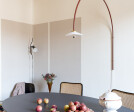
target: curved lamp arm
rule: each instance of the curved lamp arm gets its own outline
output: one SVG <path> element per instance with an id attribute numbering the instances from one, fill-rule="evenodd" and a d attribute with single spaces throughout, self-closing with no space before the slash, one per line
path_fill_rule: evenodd
<path id="1" fill-rule="evenodd" d="M 111 22 L 111 29 L 112 27 L 111 36 L 111 70 L 114 70 L 114 30 L 112 16 L 110 10 L 108 6 L 108 5 L 105 0 L 103 0 L 104 3 L 109 13 L 110 18 Z M 78 2 L 76 6 L 74 15 L 73 24 L 73 32 L 72 32 L 66 35 L 68 36 L 73 35 L 73 37 L 77 36 L 77 35 L 81 36 L 83 34 L 80 33 L 75 31 L 75 25 L 76 15 L 79 5 L 81 1 L 82 0 L 78 0 Z"/>
<path id="2" fill-rule="evenodd" d="M 82 0 L 79 0 L 75 9 L 74 17 L 73 22 L 73 31 L 75 31 L 75 23 L 77 10 L 81 1 Z"/>
<path id="3" fill-rule="evenodd" d="M 102 1 L 105 3 L 105 4 L 109 13 L 110 18 L 111 22 L 112 31 L 111 32 L 111 70 L 114 70 L 114 30 L 112 16 L 110 10 L 108 6 L 108 5 L 105 0 Z"/>

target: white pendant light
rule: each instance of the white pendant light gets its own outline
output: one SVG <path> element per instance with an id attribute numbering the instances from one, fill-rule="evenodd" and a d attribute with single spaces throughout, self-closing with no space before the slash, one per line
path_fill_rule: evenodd
<path id="1" fill-rule="evenodd" d="M 75 30 L 75 23 L 77 10 L 81 0 L 79 0 L 76 7 L 74 15 L 73 24 L 73 31 L 65 35 L 68 36 L 72 36 L 74 38 L 78 37 L 76 36 L 80 36 L 84 35 L 80 33 Z"/>
<path id="2" fill-rule="evenodd" d="M 76 31 L 73 31 L 65 35 L 68 36 L 72 36 L 74 38 L 78 37 L 76 36 L 80 36 L 84 35 Z"/>

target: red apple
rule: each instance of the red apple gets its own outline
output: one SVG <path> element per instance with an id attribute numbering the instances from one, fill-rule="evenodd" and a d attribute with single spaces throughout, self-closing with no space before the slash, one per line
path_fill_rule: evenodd
<path id="1" fill-rule="evenodd" d="M 81 103 L 81 106 L 86 105 L 83 103 Z"/>
<path id="2" fill-rule="evenodd" d="M 75 100 L 74 105 L 80 105 L 80 102 L 76 101 Z"/>
<path id="3" fill-rule="evenodd" d="M 69 105 L 65 105 L 64 108 L 65 111 L 68 111 L 69 109 Z"/>
<path id="4" fill-rule="evenodd" d="M 37 112 L 41 112 L 42 110 L 42 106 L 38 105 L 36 108 L 36 110 Z"/>
<path id="5" fill-rule="evenodd" d="M 76 106 L 75 105 L 71 105 L 70 109 L 73 111 L 77 110 L 76 109 Z"/>
<path id="6" fill-rule="evenodd" d="M 42 103 L 42 99 L 40 98 L 38 98 L 37 101 L 38 104 L 41 104 Z"/>
<path id="7" fill-rule="evenodd" d="M 71 101 L 69 104 L 69 106 L 71 106 L 75 104 Z"/>
<path id="8" fill-rule="evenodd" d="M 80 110 L 80 105 L 76 104 L 78 105 L 75 105 L 77 110 Z"/>
<path id="9" fill-rule="evenodd" d="M 84 105 L 83 104 L 80 108 L 81 110 L 86 111 L 87 109 L 88 108 Z"/>
<path id="10" fill-rule="evenodd" d="M 67 112 L 74 112 L 72 110 L 68 110 Z"/>
<path id="11" fill-rule="evenodd" d="M 94 112 L 91 108 L 90 110 L 89 108 L 90 112 Z"/>
<path id="12" fill-rule="evenodd" d="M 51 108 L 50 111 L 51 112 L 56 112 L 56 109 L 55 108 Z"/>
<path id="13" fill-rule="evenodd" d="M 68 110 L 67 112 L 74 112 L 72 110 Z"/>
<path id="14" fill-rule="evenodd" d="M 44 101 L 45 104 L 48 104 L 49 103 L 49 99 L 47 98 L 45 98 Z"/>
<path id="15" fill-rule="evenodd" d="M 51 109 L 52 108 L 55 108 L 57 111 L 57 106 L 56 105 L 52 105 Z"/>
<path id="16" fill-rule="evenodd" d="M 90 111 L 90 109 L 88 108 L 86 109 Z"/>
<path id="17" fill-rule="evenodd" d="M 86 110 L 85 112 L 90 112 L 90 110 Z"/>

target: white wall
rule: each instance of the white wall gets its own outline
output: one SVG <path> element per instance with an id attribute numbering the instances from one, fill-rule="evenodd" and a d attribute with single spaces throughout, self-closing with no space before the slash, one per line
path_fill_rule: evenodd
<path id="1" fill-rule="evenodd" d="M 0 20 L 0 102 L 2 100 L 1 91 L 1 80 L 2 82 L 1 77 L 1 18 Z M 2 0 L 0 0 L 0 19 L 1 17 L 1 13 L 2 9 L 1 8 L 1 4 Z"/>
<path id="2" fill-rule="evenodd" d="M 37 92 L 48 92 L 48 89 L 46 81 L 45 82 L 41 75 L 42 74 L 50 73 L 54 73 L 58 76 L 57 77 L 54 81 L 52 89 L 52 92 L 59 92 L 61 82 L 81 82 L 81 38 L 73 39 L 65 36 L 70 30 L 72 27 L 72 19 L 66 19 L 68 20 L 57 21 L 46 23 L 34 25 L 34 39 L 36 47 L 39 49 L 39 52 L 35 53 L 34 56 L 34 82 L 36 89 Z M 81 19 L 79 18 L 76 23 L 77 29 L 80 33 L 81 27 Z"/>
<path id="3" fill-rule="evenodd" d="M 31 25 L 17 22 L 6 20 L 2 20 L 1 27 L 2 25 L 1 29 L 2 39 L 1 37 L 2 45 L 1 43 L 2 63 L 2 84 L 2 99 L 5 99 L 9 97 L 16 83 L 21 82 L 31 82 L 30 62 L 30 58 L 29 47 L 32 27 Z"/>
<path id="4" fill-rule="evenodd" d="M 42 24 L 34 25 L 34 42 L 37 48 L 38 48 L 38 52 L 36 53 L 34 53 L 34 82 L 36 90 L 36 92 L 41 92 L 49 90 L 47 89 L 47 85 L 42 77 L 42 73 L 43 74 L 50 72 L 48 70 L 49 67 L 48 62 L 49 57 L 48 59 L 48 46 L 49 48 L 48 39 L 48 23 L 46 23 Z"/>
<path id="5" fill-rule="evenodd" d="M 71 31 L 70 30 L 72 27 L 72 19 L 68 19 L 66 20 L 51 22 L 50 25 L 50 71 L 51 73 L 55 73 L 57 76 L 57 77 L 54 81 L 53 87 L 52 91 L 55 92 L 59 92 L 60 87 L 60 83 L 63 82 L 72 82 L 77 83 L 81 82 L 81 38 L 78 38 L 74 39 L 70 37 L 67 37 L 64 35 Z M 81 20 L 82 19 L 78 18 L 76 23 L 76 27 L 77 31 L 81 32 Z"/>
<path id="6" fill-rule="evenodd" d="M 33 8 L 33 0 L 2 0 L 1 7 L 2 5 L 2 19 L 14 20 L 15 21 L 32 24 L 33 23 L 32 18 L 33 20 L 33 12 L 32 14 Z"/>
<path id="7" fill-rule="evenodd" d="M 82 72 L 81 79 L 82 77 L 82 82 L 84 85 L 84 95 L 98 98 L 102 93 L 109 89 L 110 83 L 110 55 L 110 21 L 108 13 L 104 4 L 102 0 L 82 0 L 79 8 L 77 17 L 81 17 L 82 19 L 82 32 L 84 35 L 82 38 L 82 45 L 81 47 L 82 51 L 81 55 L 82 55 Z M 115 43 L 115 70 L 114 75 L 113 88 L 115 88 L 130 92 L 134 92 L 134 88 L 130 87 L 133 83 L 134 73 L 133 69 L 134 57 L 134 50 L 132 49 L 134 46 L 133 41 L 134 43 L 134 32 L 131 30 L 134 29 L 134 12 L 133 14 L 134 6 L 133 8 L 134 1 L 132 0 L 123 1 L 121 0 L 107 0 L 107 4 L 108 3 L 111 10 L 112 15 L 114 24 L 115 32 L 114 31 Z M 34 5 L 34 23 L 37 23 L 35 24 L 51 21 L 55 21 L 62 20 L 70 18 L 73 18 L 73 15 L 76 4 L 78 0 L 55 0 L 57 1 L 49 0 L 34 0 L 35 4 Z M 125 78 L 129 80 L 127 84 L 125 82 Z"/>
<path id="8" fill-rule="evenodd" d="M 2 98 L 1 97 L 2 97 L 1 94 L 1 83 L 2 85 L 1 80 L 2 82 L 1 75 L 1 20 L 0 22 L 0 102 Z"/>
<path id="9" fill-rule="evenodd" d="M 94 0 L 90 0 L 87 4 L 87 1 L 83 1 L 80 8 L 81 8 L 82 20 L 82 32 L 84 35 L 82 38 L 82 82 L 84 86 L 84 94 L 85 96 L 89 96 L 97 98 L 103 93 L 109 89 L 110 85 L 110 33 L 109 28 L 110 23 L 108 13 L 104 4 L 103 1 Z M 107 0 L 109 4 L 110 4 L 108 0 Z M 82 7 L 84 7 L 83 9 L 82 11 Z M 83 14 L 82 12 L 83 10 Z"/>
<path id="10" fill-rule="evenodd" d="M 1 25 L 1 19 L 4 19 L 13 21 L 17 22 L 24 23 L 32 24 L 33 22 L 33 0 L 0 0 L 0 27 Z M 2 67 L 2 74 L 0 74 L 0 96 L 0 100 L 4 100 L 5 98 L 9 97 L 10 92 L 13 87 L 15 83 L 19 81 L 16 77 L 19 77 L 16 75 L 20 73 L 16 72 L 15 74 L 14 72 L 10 73 L 7 69 L 11 69 L 4 66 L 5 62 L 4 64 L 0 65 L 0 72 Z M 23 45 L 18 42 L 14 46 L 16 47 L 12 47 L 12 48 L 13 52 L 9 51 L 13 57 L 16 57 L 17 55 L 13 53 L 15 50 L 17 48 L 21 50 L 23 49 L 24 51 L 24 52 L 22 51 L 22 54 L 27 55 L 28 55 L 28 47 L 28 43 L 24 42 L 24 44 L 26 43 L 27 45 Z M 26 80 L 27 76 L 24 76 L 24 80 L 22 79 L 21 81 L 27 81 L 31 80 L 29 78 L 31 75 L 31 69 L 29 63 L 30 57 L 24 57 L 25 62 L 27 63 L 28 63 L 27 68 L 29 70 L 24 71 L 20 74 L 29 74 L 27 80 Z M 9 87 L 3 88 L 3 84 L 5 80 L 7 80 L 9 76 L 10 78 L 12 73 L 14 73 L 13 81 L 9 81 L 8 84 L 12 86 Z M 30 41 L 30 38 L 33 37 L 29 34 L 29 36 L 20 41 L 24 41 L 26 40 Z M 10 90 L 9 92 L 5 94 L 6 91 L 3 91 L 3 93 L 1 93 L 3 89 L 5 89 Z M 17 72 L 17 69 L 21 69 L 20 68 L 16 66 L 15 68 Z M 9 45 L 12 44 L 6 41 L 7 42 L 5 44 Z M 20 39 L 20 37 L 19 37 L 15 39 L 16 41 Z M 1 44 L 3 44 L 2 42 L 0 45 L 0 53 L 1 51 Z M 24 65 L 25 66 L 20 66 L 23 68 L 27 67 Z M 6 59 L 2 61 L 4 61 L 8 60 L 5 56 Z M 3 74 L 5 71 L 7 75 Z M 1 81 L 1 77 L 3 79 L 4 81 Z M 1 33 L 0 34 L 0 41 L 1 39 Z M 0 58 L 0 64 L 1 62 L 1 57 Z M 1 87 L 2 85 L 2 89 L 1 91 Z M 14 60 L 9 60 L 11 61 L 13 61 Z M 1 96 L 1 94 L 2 94 L 4 95 Z M 31 33 L 31 31 L 28 32 Z M 21 52 L 20 54 L 18 55 L 21 55 Z M 12 63 L 10 62 L 9 62 L 10 64 Z M 6 83 L 5 86 L 7 86 Z M 6 56 L 8 57 L 7 54 Z M 0 31 L 1 32 L 1 28 Z M 1 52 L 0 55 L 1 56 Z M 13 63 L 15 63 L 14 61 Z M 27 71 L 27 73 L 25 72 Z M 27 62 L 26 61 L 27 59 Z"/>
<path id="11" fill-rule="evenodd" d="M 95 11 L 91 13 L 90 11 L 93 11 L 93 9 L 90 9 L 89 13 L 91 17 L 86 17 L 88 18 L 83 17 L 83 26 L 82 31 L 85 35 L 83 38 L 83 54 L 83 65 L 83 73 L 84 75 L 82 75 L 84 84 L 91 89 L 85 90 L 84 94 L 89 96 L 98 97 L 98 96 L 109 88 L 110 64 L 110 40 L 109 42 L 110 35 L 109 26 L 110 28 L 110 23 L 108 13 L 105 7 L 104 6 L 103 2 L 99 1 L 101 2 L 96 1 L 94 5 L 94 8 L 98 7 L 98 15 Z M 108 3 L 112 13 L 115 31 L 114 30 L 115 44 L 115 52 L 114 50 L 115 58 L 115 67 L 113 84 L 113 88 L 114 88 L 134 93 L 134 88 L 130 87 L 133 83 L 134 73 L 133 69 L 134 63 L 134 56 L 133 58 L 134 52 L 133 50 L 134 44 L 133 45 L 134 40 L 134 32 L 132 31 L 134 27 L 134 13 L 131 11 L 134 10 L 133 4 L 134 2 L 133 0 L 123 1 L 118 0 L 118 1 L 114 0 L 110 1 L 111 0 L 107 0 Z M 90 76 L 88 76 L 88 75 L 92 74 L 90 83 L 86 79 Z M 86 4 L 91 8 L 93 4 L 89 3 L 91 4 Z M 88 20 L 90 22 L 87 22 L 87 18 Z M 127 83 L 123 83 L 127 81 Z M 122 3 L 122 5 L 119 4 Z"/>
<path id="12" fill-rule="evenodd" d="M 134 45 L 134 30 L 133 32 L 134 26 L 134 12 L 131 10 L 134 10 L 133 3 L 134 5 L 134 1 L 133 0 L 129 0 L 126 2 L 124 1 L 121 3 L 122 7 L 118 7 L 116 3 L 115 8 L 118 9 L 115 13 L 116 34 L 115 35 L 115 54 L 115 71 L 114 80 L 114 84 L 113 86 L 122 90 L 124 90 L 129 91 L 134 93 L 133 81 L 134 77 L 134 58 L 134 49 L 133 51 Z M 119 0 L 117 3 L 119 4 Z"/>

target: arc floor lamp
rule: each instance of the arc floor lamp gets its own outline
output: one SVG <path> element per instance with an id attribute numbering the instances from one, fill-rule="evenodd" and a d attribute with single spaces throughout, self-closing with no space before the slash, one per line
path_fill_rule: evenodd
<path id="1" fill-rule="evenodd" d="M 108 11 L 111 23 L 111 77 L 110 90 L 112 89 L 112 78 L 114 67 L 114 30 L 112 17 L 110 9 L 106 1 L 104 0 L 103 1 Z M 75 30 L 75 24 L 76 16 L 79 5 L 81 1 L 82 0 L 78 0 L 78 2 L 75 10 L 73 22 L 73 28 L 72 32 L 69 33 L 65 36 L 73 36 L 73 38 L 78 37 L 76 36 L 80 36 L 84 35 L 80 33 Z"/>

